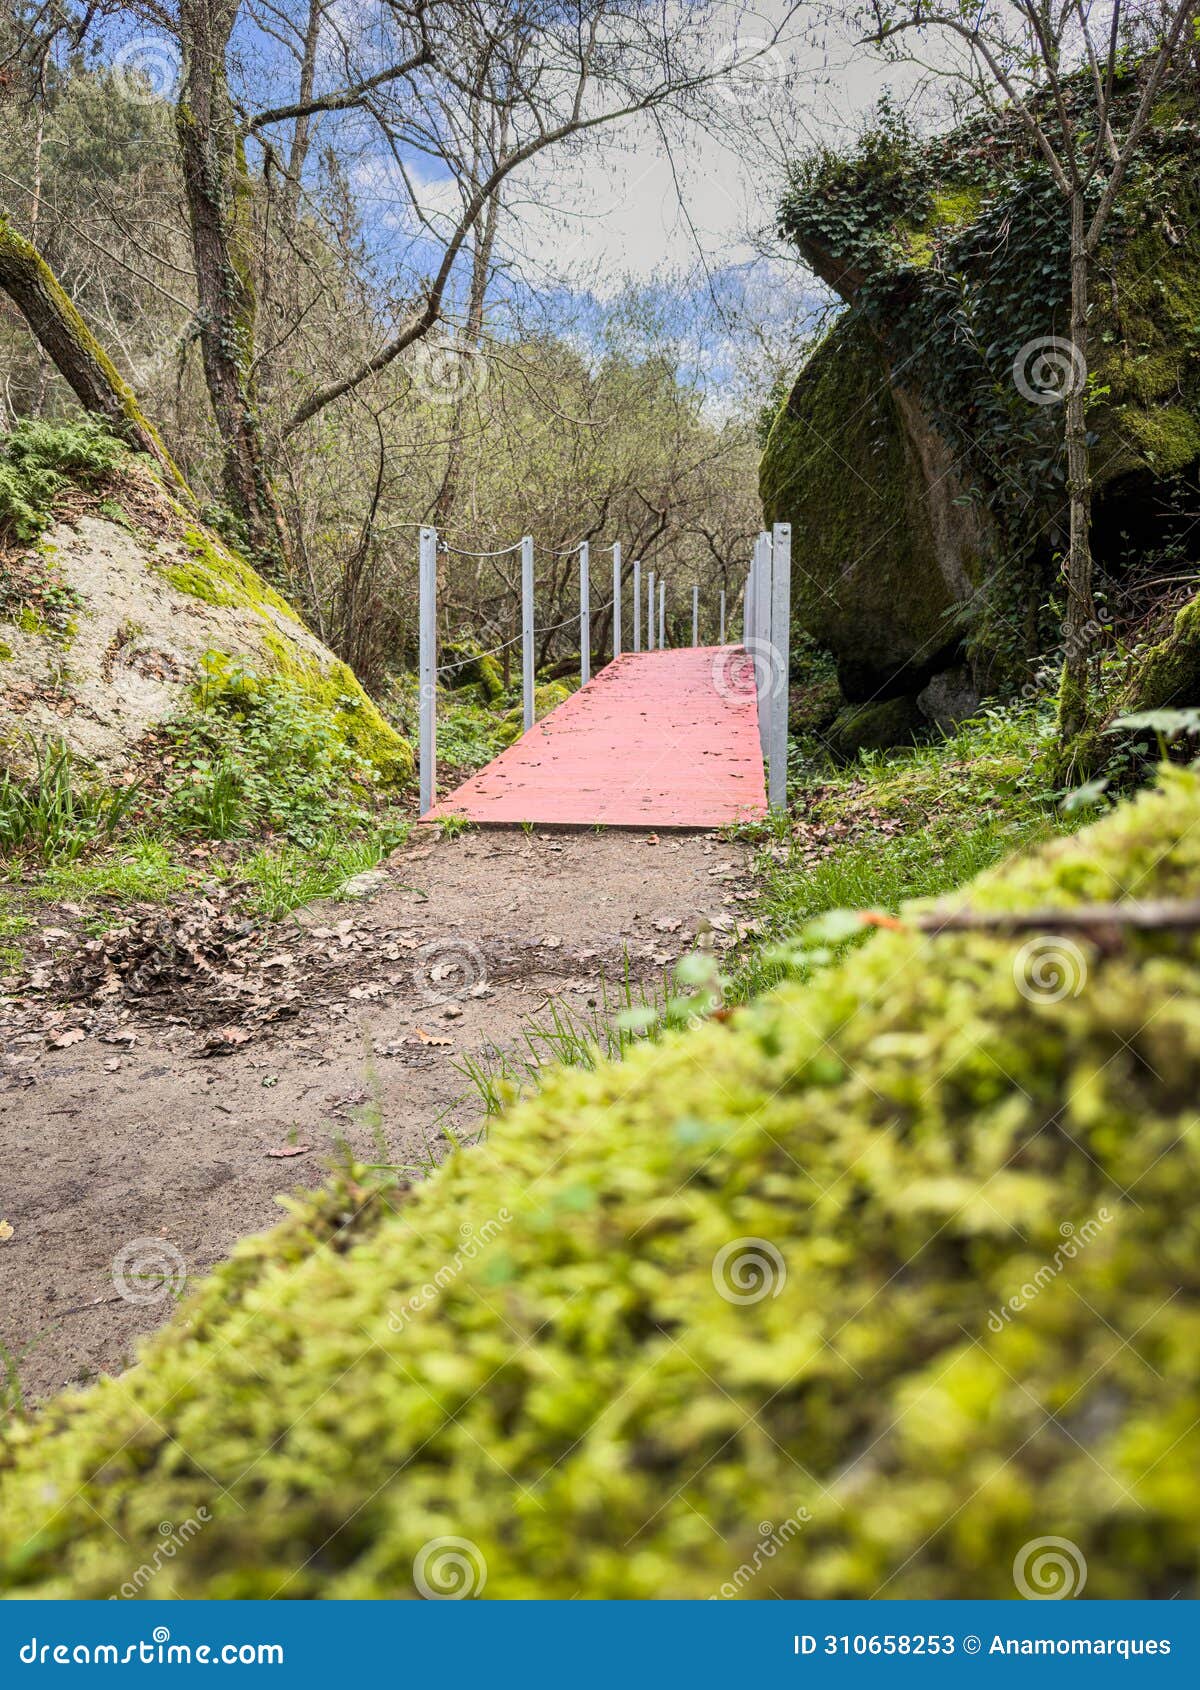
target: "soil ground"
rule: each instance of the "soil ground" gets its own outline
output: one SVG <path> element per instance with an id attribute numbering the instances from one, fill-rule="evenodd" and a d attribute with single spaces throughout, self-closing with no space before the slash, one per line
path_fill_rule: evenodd
<path id="1" fill-rule="evenodd" d="M 0 1019 L 0 1215 L 13 1229 L 0 1244 L 0 1340 L 16 1362 L 26 1402 L 130 1363 L 136 1338 L 169 1317 L 182 1284 L 226 1256 L 239 1238 L 274 1224 L 280 1195 L 317 1183 L 344 1145 L 360 1160 L 426 1170 L 458 1139 L 478 1133 L 483 1106 L 461 1063 L 520 1043 L 523 1026 L 556 998 L 584 1019 L 625 972 L 652 991 L 699 932 L 720 947 L 731 945 L 751 891 L 747 848 L 707 834 L 469 832 L 451 840 L 419 828 L 364 900 L 315 905 L 249 941 L 232 989 L 228 970 L 148 1007 L 122 981 L 62 1009 L 51 994 L 17 996 Z"/>

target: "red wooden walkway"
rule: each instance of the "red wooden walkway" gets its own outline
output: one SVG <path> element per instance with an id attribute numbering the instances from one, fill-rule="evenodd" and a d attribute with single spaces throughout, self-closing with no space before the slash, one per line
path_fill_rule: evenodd
<path id="1" fill-rule="evenodd" d="M 725 646 L 622 654 L 487 766 L 436 805 L 425 820 L 457 815 L 476 822 L 704 828 L 764 817 L 767 807 L 752 665 L 740 647 Z"/>

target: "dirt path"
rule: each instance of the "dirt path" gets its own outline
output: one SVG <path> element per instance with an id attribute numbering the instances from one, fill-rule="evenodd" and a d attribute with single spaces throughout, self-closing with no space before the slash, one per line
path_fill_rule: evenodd
<path id="1" fill-rule="evenodd" d="M 364 900 L 315 906 L 248 945 L 231 988 L 228 970 L 173 1001 L 159 994 L 150 1013 L 121 981 L 59 1014 L 42 993 L 10 1004 L 0 1025 L 0 1214 L 14 1230 L 0 1245 L 0 1340 L 16 1358 L 27 1398 L 125 1366 L 135 1338 L 170 1315 L 170 1289 L 225 1257 L 236 1240 L 278 1219 L 277 1195 L 318 1182 L 342 1143 L 360 1159 L 426 1168 L 449 1148 L 443 1125 L 459 1136 L 479 1130 L 480 1099 L 455 1063 L 518 1042 L 524 1022 L 554 996 L 584 1017 L 629 964 L 633 979 L 653 985 L 706 922 L 726 946 L 751 897 L 747 851 L 710 835 L 581 832 L 529 835 L 516 831 L 420 839 L 392 858 L 379 888 Z"/>

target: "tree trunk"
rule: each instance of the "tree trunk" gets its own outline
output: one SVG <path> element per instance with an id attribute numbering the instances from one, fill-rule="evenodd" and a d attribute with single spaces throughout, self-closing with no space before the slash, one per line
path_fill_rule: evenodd
<path id="1" fill-rule="evenodd" d="M 493 196 L 477 229 L 473 245 L 471 282 L 467 318 L 460 356 L 463 362 L 460 390 L 456 397 L 449 431 L 446 466 L 432 516 L 433 525 L 442 529 L 448 525 L 455 505 L 466 449 L 465 435 L 468 406 L 473 396 L 471 360 L 482 356 L 479 350 L 482 341 L 486 298 L 499 213 L 499 196 Z"/>
<path id="2" fill-rule="evenodd" d="M 226 52 L 238 8 L 237 0 L 184 0 L 179 9 L 184 64 L 175 118 L 195 264 L 203 369 L 223 452 L 223 485 L 227 503 L 244 529 L 248 550 L 276 577 L 285 571 L 289 550 L 283 516 L 270 478 L 253 385 L 256 304 L 252 265 L 251 185 L 226 79 Z"/>
<path id="3" fill-rule="evenodd" d="M 0 216 L 0 285 L 24 316 L 39 345 L 70 386 L 85 409 L 105 418 L 114 431 L 132 446 L 152 456 L 179 490 L 189 491 L 152 424 L 143 416 L 135 397 L 36 248 L 15 231 Z"/>
<path id="4" fill-rule="evenodd" d="M 1087 726 L 1089 701 L 1088 658 L 1096 624 L 1090 539 L 1091 493 L 1090 460 L 1086 424 L 1086 378 L 1089 257 L 1086 237 L 1084 193 L 1076 186 L 1071 198 L 1071 287 L 1070 338 L 1074 349 L 1066 399 L 1065 429 L 1070 526 L 1069 549 L 1065 568 L 1067 601 L 1064 623 L 1064 660 L 1059 707 L 1059 741 L 1063 748 Z"/>

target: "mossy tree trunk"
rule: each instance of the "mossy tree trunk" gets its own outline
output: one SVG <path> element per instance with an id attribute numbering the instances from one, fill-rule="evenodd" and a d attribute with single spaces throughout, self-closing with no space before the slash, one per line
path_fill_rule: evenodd
<path id="1" fill-rule="evenodd" d="M 85 409 L 105 418 L 115 432 L 132 446 L 152 456 L 179 490 L 187 491 L 186 484 L 154 427 L 141 411 L 132 389 L 127 385 L 38 250 L 0 216 L 0 288 L 13 300 L 43 351 L 66 380 Z"/>
<path id="2" fill-rule="evenodd" d="M 1070 337 L 1073 348 L 1065 399 L 1065 435 L 1069 513 L 1069 542 L 1066 570 L 1067 605 L 1064 621 L 1064 660 L 1059 709 L 1060 743 L 1067 744 L 1088 722 L 1088 650 L 1096 623 L 1093 589 L 1093 565 L 1090 544 L 1091 502 L 1090 456 L 1086 424 L 1086 388 L 1087 384 L 1089 253 L 1083 184 L 1076 180 L 1070 199 Z"/>
<path id="3" fill-rule="evenodd" d="M 183 60 L 176 123 L 196 276 L 203 369 L 223 452 L 223 484 L 228 505 L 244 528 L 247 547 L 270 573 L 280 573 L 289 555 L 287 532 L 269 471 L 254 387 L 256 296 L 253 276 L 251 187 L 242 138 L 227 86 L 226 55 L 239 7 L 238 0 L 182 0 L 178 13 Z"/>

